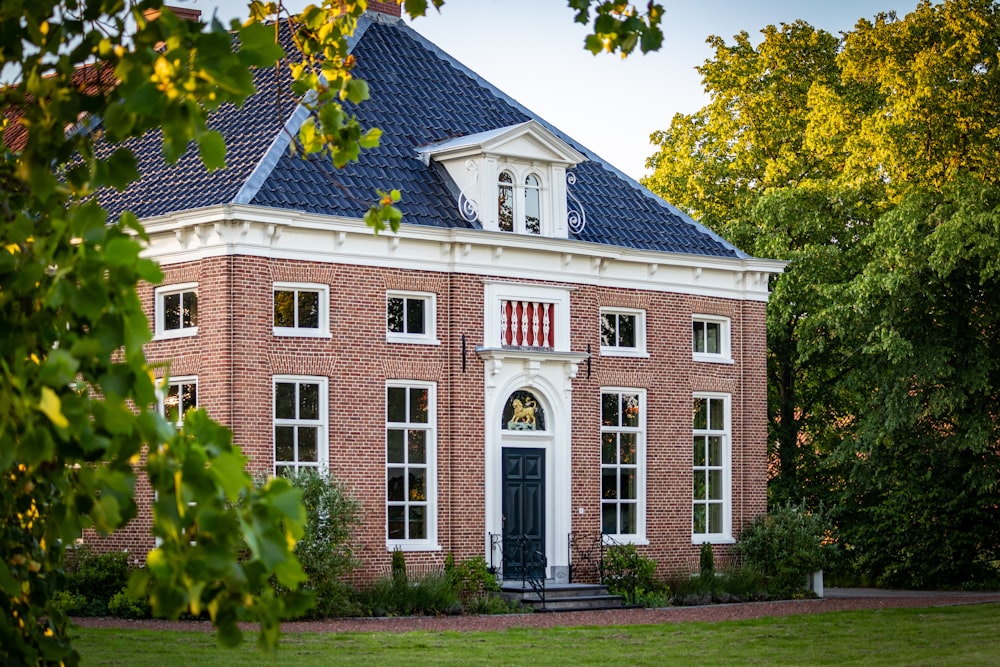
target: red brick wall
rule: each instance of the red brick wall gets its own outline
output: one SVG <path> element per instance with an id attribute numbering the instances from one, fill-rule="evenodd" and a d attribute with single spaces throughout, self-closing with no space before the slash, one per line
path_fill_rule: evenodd
<path id="1" fill-rule="evenodd" d="M 369 0 L 368 5 L 368 11 L 373 12 L 381 13 L 397 17 L 401 17 L 401 8 L 399 4 L 391 0 L 387 1 Z"/>
<path id="2" fill-rule="evenodd" d="M 165 285 L 197 281 L 199 296 L 198 336 L 151 342 L 147 350 L 151 362 L 172 360 L 172 375 L 198 375 L 199 406 L 233 428 L 235 441 L 251 459 L 252 470 L 263 474 L 272 471 L 272 377 L 278 373 L 329 377 L 330 469 L 363 503 L 364 523 L 358 534 L 358 554 L 365 566 L 358 578 L 370 579 L 390 564 L 385 542 L 384 473 L 385 381 L 420 380 L 437 382 L 438 536 L 442 552 L 407 553 L 407 563 L 440 562 L 449 551 L 459 559 L 484 553 L 484 367 L 474 348 L 483 345 L 483 284 L 480 277 L 238 256 L 165 267 Z M 643 388 L 647 396 L 646 513 L 648 545 L 641 550 L 659 562 L 661 574 L 697 569 L 699 545 L 691 544 L 691 427 L 692 393 L 715 390 L 731 394 L 733 528 L 736 535 L 745 523 L 766 510 L 766 462 L 765 307 L 763 303 L 577 285 L 571 295 L 571 349 L 591 352 L 590 376 L 585 362 L 573 382 L 572 499 L 574 532 L 597 534 L 600 528 L 600 388 L 610 386 Z M 272 286 L 275 281 L 329 284 L 330 338 L 275 337 L 272 328 Z M 387 289 L 436 293 L 438 346 L 385 342 L 385 294 Z M 598 312 L 601 306 L 645 308 L 648 358 L 601 357 Z M 730 317 L 733 364 L 693 362 L 690 343 L 692 312 Z M 137 488 L 141 511 L 131 529 L 102 543 L 142 554 L 151 547 L 148 486 L 141 480 Z M 152 323 L 153 289 L 147 285 L 140 293 Z M 462 366 L 462 335 L 466 338 L 465 370 Z M 723 559 L 728 549 L 719 546 L 715 553 Z"/>

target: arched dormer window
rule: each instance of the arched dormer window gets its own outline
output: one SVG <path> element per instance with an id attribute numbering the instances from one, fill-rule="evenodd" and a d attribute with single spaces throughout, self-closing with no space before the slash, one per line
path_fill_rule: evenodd
<path id="1" fill-rule="evenodd" d="M 512 174 L 508 171 L 504 171 L 500 173 L 498 180 L 498 194 L 497 198 L 498 206 L 498 223 L 500 231 L 509 232 L 514 232 L 514 180 Z"/>
<path id="2" fill-rule="evenodd" d="M 538 177 L 534 174 L 530 174 L 525 178 L 524 189 L 524 211 L 525 231 L 530 234 L 540 235 L 541 231 L 540 182 Z"/>

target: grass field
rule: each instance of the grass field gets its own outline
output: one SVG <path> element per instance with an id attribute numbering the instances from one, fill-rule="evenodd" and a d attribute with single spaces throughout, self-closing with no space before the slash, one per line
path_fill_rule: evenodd
<path id="1" fill-rule="evenodd" d="M 565 667 L 612 665 L 1000 665 L 1000 603 L 950 607 L 843 612 L 716 623 L 682 623 L 647 626 L 623 626 L 528 629 L 468 633 L 448 632 L 304 634 L 286 634 L 277 653 L 268 656 L 257 651 L 249 634 L 244 645 L 236 649 L 218 648 L 214 636 L 200 632 L 102 629 L 79 629 L 76 645 L 86 665 L 220 665 L 374 665 L 401 667 L 464 665 L 559 665 Z"/>

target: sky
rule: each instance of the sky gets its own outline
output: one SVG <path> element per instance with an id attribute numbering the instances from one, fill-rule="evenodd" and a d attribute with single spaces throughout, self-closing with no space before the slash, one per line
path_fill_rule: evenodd
<path id="1" fill-rule="evenodd" d="M 763 27 L 802 20 L 835 34 L 850 30 L 861 17 L 870 19 L 880 12 L 896 11 L 901 17 L 914 9 L 918 0 L 659 0 L 665 7 L 663 47 L 657 52 L 643 55 L 637 52 L 625 59 L 609 54 L 593 55 L 582 47 L 587 27 L 573 22 L 574 13 L 563 0 L 447 0 L 443 8 L 411 22 L 412 27 L 489 82 L 632 178 L 638 179 L 647 173 L 645 161 L 656 152 L 649 134 L 668 127 L 675 113 L 692 114 L 707 103 L 696 68 L 713 55 L 705 40 L 715 34 L 731 44 L 735 34 L 745 31 L 758 41 Z M 245 3 L 240 0 L 168 0 L 169 4 L 200 8 L 205 19 L 217 8 L 220 20 L 245 14 Z M 304 6 L 308 0 L 290 0 L 289 7 Z"/>

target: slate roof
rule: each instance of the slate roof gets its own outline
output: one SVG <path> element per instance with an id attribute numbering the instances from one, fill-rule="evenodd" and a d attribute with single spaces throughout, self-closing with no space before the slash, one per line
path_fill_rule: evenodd
<path id="1" fill-rule="evenodd" d="M 131 209 L 139 218 L 228 203 L 240 203 L 345 217 L 360 218 L 379 190 L 400 189 L 403 223 L 444 227 L 480 228 L 460 217 L 451 184 L 443 169 L 423 165 L 416 149 L 452 138 L 509 127 L 533 118 L 588 158 L 572 170 L 578 180 L 569 189 L 586 210 L 587 227 L 570 238 L 610 246 L 719 257 L 743 258 L 747 255 L 652 194 L 575 141 L 474 74 L 403 23 L 364 18 L 355 36 L 356 75 L 368 83 L 372 98 L 352 111 L 364 127 L 380 127 L 383 132 L 380 147 L 362 152 L 361 160 L 339 170 L 321 158 L 303 159 L 287 151 L 294 104 L 274 68 L 256 72 L 257 91 L 239 110 L 229 105 L 212 114 L 208 124 L 227 138 L 227 168 L 206 174 L 193 147 L 174 165 L 163 165 L 158 131 L 132 143 L 143 178 L 123 193 L 102 193 L 101 199 L 113 216 Z"/>

